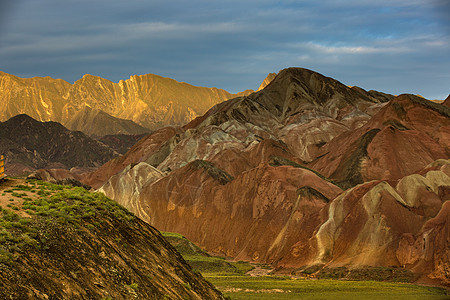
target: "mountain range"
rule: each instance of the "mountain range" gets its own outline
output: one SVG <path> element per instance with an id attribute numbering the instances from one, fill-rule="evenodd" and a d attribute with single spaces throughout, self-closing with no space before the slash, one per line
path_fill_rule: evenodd
<path id="1" fill-rule="evenodd" d="M 414 95 L 405 94 L 398 96 L 347 86 L 333 79 L 307 69 L 289 68 L 282 71 L 260 91 L 217 104 L 204 114 L 181 127 L 164 127 L 143 138 L 124 155 L 115 158 L 83 178 L 84 182 L 100 190 L 160 230 L 179 232 L 208 251 L 236 259 L 270 264 L 277 269 L 296 271 L 312 266 L 331 267 L 395 266 L 404 267 L 420 275 L 423 281 L 435 280 L 445 284 L 450 282 L 448 241 L 450 233 L 448 211 L 450 181 L 449 164 L 450 127 L 449 108 Z"/>
<path id="2" fill-rule="evenodd" d="M 51 105 L 59 109 L 35 111 L 40 117 L 50 110 L 63 124 L 76 115 L 79 120 L 101 119 L 104 127 L 113 126 L 115 120 L 103 115 L 108 114 L 114 118 L 123 118 L 120 128 L 141 126 L 154 129 L 145 135 L 124 154 L 115 153 L 102 165 L 92 171 L 77 175 L 76 179 L 102 192 L 130 210 L 140 218 L 160 230 L 180 233 L 209 252 L 234 259 L 269 264 L 278 271 L 295 273 L 310 268 L 361 268 L 369 266 L 398 267 L 412 271 L 425 283 L 450 284 L 450 251 L 448 245 L 450 238 L 450 111 L 448 99 L 441 104 L 410 94 L 395 96 L 381 92 L 348 86 L 334 79 L 304 68 L 289 68 L 268 76 L 256 92 L 231 95 L 223 91 L 194 87 L 152 75 L 136 76 L 116 84 L 94 76 L 86 76 L 72 85 L 59 82 L 44 89 L 43 101 L 50 106 L 44 95 L 63 94 L 65 100 Z M 73 175 L 48 168 L 45 176 L 56 179 Z M 21 95 L 39 108 L 40 97 L 30 88 L 29 96 Z M 35 85 L 55 79 L 46 78 L 28 79 Z M 84 125 L 86 121 L 76 121 L 78 128 L 93 128 Z M 184 88 L 192 92 L 192 97 L 184 97 Z M 14 105 L 6 100 L 9 114 Z M 13 93 L 7 92 L 5 99 L 12 99 Z M 131 120 L 139 125 L 133 126 L 123 120 Z M 90 135 L 96 136 L 99 131 L 90 131 Z M 120 138 L 111 139 L 120 144 Z M 174 98 L 182 101 L 175 105 Z"/>
<path id="3" fill-rule="evenodd" d="M 181 125 L 204 113 L 213 105 L 236 96 L 249 94 L 251 90 L 236 94 L 232 94 L 222 89 L 199 87 L 151 74 L 131 76 L 129 80 L 122 80 L 116 83 L 100 77 L 87 74 L 73 84 L 67 82 L 61 79 L 54 79 L 50 77 L 21 78 L 0 71 L 0 101 L 3 105 L 0 109 L 0 121 L 4 121 L 18 114 L 26 114 L 39 121 L 54 121 L 62 124 L 71 130 L 80 130 L 89 135 L 101 136 L 115 134 L 140 134 L 165 125 Z"/>

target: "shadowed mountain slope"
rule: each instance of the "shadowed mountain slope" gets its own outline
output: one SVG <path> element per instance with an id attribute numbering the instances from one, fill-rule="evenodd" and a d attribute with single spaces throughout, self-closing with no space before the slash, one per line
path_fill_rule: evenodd
<path id="1" fill-rule="evenodd" d="M 66 124 L 67 128 L 73 131 L 80 131 L 92 137 L 99 137 L 109 135 L 123 134 L 132 135 L 136 135 L 148 133 L 150 132 L 150 130 L 137 124 L 132 121 L 113 117 L 110 115 L 100 110 L 86 107 L 78 111 L 70 118 Z"/>
<path id="2" fill-rule="evenodd" d="M 7 156 L 7 164 L 6 166 L 8 174 L 12 174 L 16 165 L 18 172 L 21 167 L 32 169 L 57 167 L 69 169 L 73 167 L 98 167 L 114 157 L 118 153 L 107 146 L 97 141 L 78 131 L 71 131 L 60 124 L 55 122 L 39 122 L 26 115 L 18 115 L 0 124 L 0 153 Z"/>

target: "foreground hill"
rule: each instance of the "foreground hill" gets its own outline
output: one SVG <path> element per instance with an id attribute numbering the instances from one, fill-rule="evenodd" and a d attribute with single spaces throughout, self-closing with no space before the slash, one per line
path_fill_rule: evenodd
<path id="1" fill-rule="evenodd" d="M 40 168 L 60 168 L 69 169 L 74 167 L 87 168 L 97 167 L 111 159 L 118 154 L 114 150 L 104 144 L 93 139 L 81 132 L 77 131 L 71 131 L 60 124 L 55 122 L 39 122 L 26 115 L 18 115 L 0 124 L 0 153 L 7 156 L 7 164 L 6 166 L 8 174 L 20 173 L 25 170 L 31 171 Z"/>
<path id="2" fill-rule="evenodd" d="M 35 181 L 30 181 L 23 184 L 10 187 L 6 190 L 0 186 L 3 194 L 0 199 L 0 298 L 5 299 L 190 299 L 223 299 L 220 293 L 198 274 L 193 272 L 180 255 L 157 231 L 102 195 L 90 193 L 81 188 L 53 185 Z"/>
<path id="3" fill-rule="evenodd" d="M 412 95 L 394 96 L 347 86 L 335 80 L 306 69 L 291 68 L 282 71 L 263 89 L 246 97 L 235 98 L 216 105 L 204 115 L 195 119 L 183 127 L 167 127 L 156 131 L 141 140 L 123 156 L 115 158 L 84 178 L 84 182 L 95 187 L 134 212 L 142 219 L 162 230 L 178 232 L 209 251 L 238 259 L 270 264 L 274 267 L 297 272 L 312 266 L 361 268 L 369 266 L 393 266 L 404 267 L 420 275 L 424 281 L 435 279 L 445 284 L 450 284 L 448 252 L 444 244 L 450 239 L 446 215 L 450 183 L 449 171 L 450 119 L 449 108 Z M 421 237 L 432 238 L 421 251 Z"/>
<path id="4" fill-rule="evenodd" d="M 87 74 L 73 84 L 67 82 L 63 80 L 46 77 L 23 78 L 0 72 L 0 101 L 3 105 L 0 109 L 0 121 L 4 121 L 18 114 L 26 114 L 40 121 L 57 121 L 72 130 L 88 130 L 84 133 L 100 136 L 108 134 L 142 134 L 142 127 L 153 129 L 166 125 L 176 124 L 181 125 L 204 113 L 212 106 L 220 102 L 241 95 L 228 93 L 224 90 L 215 88 L 198 87 L 152 74 L 131 76 L 130 79 L 115 83 L 103 78 Z M 86 118 L 91 119 L 88 128 L 85 122 Z M 92 114 L 99 111 L 103 112 L 93 118 Z M 129 120 L 128 124 L 124 124 L 124 119 Z M 109 121 L 105 129 L 105 119 Z M 243 95 L 249 94 L 248 90 Z M 105 118 L 104 114 L 110 115 Z M 119 131 L 110 132 L 114 129 Z"/>

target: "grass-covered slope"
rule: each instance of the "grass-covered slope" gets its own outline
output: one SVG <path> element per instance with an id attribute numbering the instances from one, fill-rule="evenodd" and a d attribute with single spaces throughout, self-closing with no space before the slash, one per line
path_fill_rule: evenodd
<path id="1" fill-rule="evenodd" d="M 218 275 L 243 275 L 254 268 L 253 266 L 246 262 L 241 261 L 235 262 L 227 261 L 224 257 L 212 256 L 203 250 L 180 234 L 168 232 L 162 232 L 162 234 L 166 239 L 183 257 L 188 264 L 193 268 L 194 272 L 199 272 L 205 276 Z"/>
<path id="2" fill-rule="evenodd" d="M 18 185 L 4 188 L 0 193 L 0 299 L 172 299 L 222 299 L 220 293 L 197 273 L 193 272 L 180 255 L 157 231 L 102 194 L 89 192 L 81 188 L 55 185 L 37 181 L 28 181 Z"/>

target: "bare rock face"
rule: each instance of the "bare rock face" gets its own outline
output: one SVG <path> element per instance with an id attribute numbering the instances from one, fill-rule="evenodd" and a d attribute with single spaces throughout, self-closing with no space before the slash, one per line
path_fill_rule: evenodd
<path id="1" fill-rule="evenodd" d="M 396 254 L 400 264 L 420 273 L 428 274 L 428 278 L 444 282 L 445 284 L 450 285 L 450 265 L 449 261 L 450 254 L 449 250 L 450 230 L 450 204 L 449 163 L 440 160 L 438 170 L 430 171 L 423 177 L 409 182 L 409 187 L 418 192 L 407 191 L 409 194 L 414 196 L 410 206 L 416 208 L 423 208 L 418 212 L 428 217 L 427 221 L 423 223 L 419 231 L 404 233 L 400 240 Z M 443 205 L 436 205 L 439 201 Z M 401 180 L 398 185 L 403 182 Z"/>
<path id="2" fill-rule="evenodd" d="M 450 107 L 450 94 L 444 101 L 442 104 L 443 105 L 449 107 Z"/>
<path id="3" fill-rule="evenodd" d="M 273 79 L 278 75 L 275 73 L 269 73 L 265 79 L 263 81 L 257 90 L 258 91 L 262 90 L 263 89 L 273 81 Z"/>
<path id="4" fill-rule="evenodd" d="M 157 148 L 162 147 L 160 152 L 155 148 L 144 150 L 153 155 L 150 164 L 164 171 L 177 169 L 196 159 L 210 160 L 224 151 L 246 152 L 265 139 L 278 140 L 286 145 L 290 152 L 301 161 L 311 161 L 318 156 L 320 147 L 341 133 L 354 129 L 354 123 L 364 122 L 371 116 L 360 111 L 369 110 L 373 113 L 381 108 L 384 97 L 379 102 L 351 89 L 335 80 L 306 69 L 291 68 L 281 71 L 271 84 L 263 90 L 246 97 L 240 97 L 220 103 L 212 108 L 204 115 L 195 119 L 178 131 L 177 136 L 158 145 Z M 124 169 L 126 165 L 146 160 L 148 155 L 144 154 L 145 159 L 140 158 L 139 150 L 134 149 L 125 158 L 109 163 L 97 172 L 88 176 L 85 182 L 98 188 L 112 175 Z M 155 133 L 147 139 L 159 141 L 160 133 Z M 95 175 L 99 178 L 98 182 L 93 182 Z M 106 167 L 114 171 L 105 173 Z"/>
<path id="5" fill-rule="evenodd" d="M 344 192 L 333 200 L 325 209 L 328 217 L 320 226 L 315 235 L 317 242 L 318 250 L 315 263 L 326 263 L 330 266 L 353 266 L 357 265 L 378 266 L 403 266 L 420 273 L 428 274 L 432 278 L 437 278 L 448 284 L 449 277 L 448 266 L 448 241 L 449 237 L 448 222 L 448 205 L 450 198 L 447 191 L 450 185 L 450 178 L 446 173 L 450 162 L 446 160 L 438 170 L 430 170 L 423 175 L 415 174 L 407 176 L 396 182 L 374 181 L 361 184 Z"/>
<path id="6" fill-rule="evenodd" d="M 85 130 L 86 134 L 99 136 L 109 134 L 125 133 L 130 134 L 139 134 L 146 130 L 159 128 L 165 125 L 181 125 L 204 113 L 212 106 L 224 100 L 243 95 L 247 95 L 252 91 L 247 91 L 237 94 L 231 94 L 222 89 L 201 87 L 197 87 L 152 74 L 131 76 L 129 80 L 121 80 L 118 84 L 100 77 L 87 74 L 73 84 L 61 80 L 48 77 L 20 78 L 0 71 L 0 101 L 3 105 L 0 109 L 0 122 L 19 114 L 26 114 L 40 121 L 56 121 L 73 130 Z M 87 120 L 90 125 L 86 126 Z M 106 120 L 108 124 L 105 129 Z"/>
<path id="7" fill-rule="evenodd" d="M 109 181 L 98 190 L 108 195 L 114 195 L 113 197 L 117 199 L 118 203 L 127 208 L 140 214 L 137 216 L 144 220 L 149 220 L 148 215 L 145 214 L 145 208 L 140 206 L 142 204 L 137 200 L 144 184 L 149 184 L 165 176 L 164 173 L 144 162 L 142 162 L 134 166 L 130 165 L 126 167 L 123 171 L 111 177 Z"/>
<path id="8" fill-rule="evenodd" d="M 0 90 L 2 107 L 0 110 L 0 121 L 5 121 L 18 114 L 26 114 L 39 121 L 61 121 L 62 111 L 64 104 L 62 97 L 71 89 L 71 84 L 61 79 L 55 79 L 48 77 L 20 78 L 0 71 Z"/>
<path id="9" fill-rule="evenodd" d="M 450 151 L 450 115 L 447 107 L 410 95 L 393 96 L 379 92 L 350 88 L 335 80 L 306 69 L 291 68 L 281 71 L 264 89 L 245 97 L 239 97 L 220 103 L 182 127 L 167 127 L 148 135 L 123 156 L 111 161 L 87 176 L 84 182 L 96 187 L 103 186 L 102 191 L 160 229 L 179 232 L 209 251 L 240 259 L 269 263 L 275 267 L 292 269 L 319 264 L 333 266 L 402 266 L 442 280 L 448 259 L 443 253 L 438 260 L 426 259 L 427 269 L 416 267 L 418 254 L 411 249 L 424 233 L 423 226 L 439 214 L 450 194 Z M 435 229 L 438 250 L 446 232 L 439 229 Z"/>
<path id="10" fill-rule="evenodd" d="M 343 133 L 321 149 L 322 156 L 311 164 L 310 167 L 341 183 L 347 188 L 367 181 L 379 179 L 388 180 L 396 180 L 420 170 L 432 162 L 440 158 L 447 158 L 449 154 L 450 134 L 450 110 L 443 106 L 412 95 L 401 95 L 391 101 L 375 115 L 362 127 L 352 132 Z"/>
<path id="11" fill-rule="evenodd" d="M 172 230 L 181 233 L 201 246 L 221 254 L 240 259 L 262 262 L 274 262 L 280 259 L 303 234 L 296 232 L 295 228 L 301 227 L 313 229 L 308 221 L 317 222 L 318 211 L 331 199 L 341 192 L 339 188 L 308 170 L 289 166 L 281 166 L 275 167 L 265 164 L 259 166 L 241 174 L 235 178 L 207 161 L 197 160 L 181 168 L 174 171 L 164 178 L 145 185 L 140 194 L 139 201 L 148 217 L 144 219 L 162 230 Z M 234 232 L 231 235 L 224 232 Z"/>
<path id="12" fill-rule="evenodd" d="M 142 162 L 146 162 L 152 165 L 157 165 L 163 161 L 168 154 L 173 150 L 174 145 L 178 139 L 179 134 L 183 130 L 178 127 L 164 127 L 143 138 L 136 144 L 124 155 L 116 157 L 105 164 L 96 170 L 90 173 L 84 174 L 83 182 L 95 188 L 99 188 L 112 176 L 125 169 L 128 165 Z"/>

